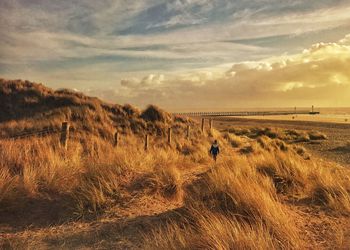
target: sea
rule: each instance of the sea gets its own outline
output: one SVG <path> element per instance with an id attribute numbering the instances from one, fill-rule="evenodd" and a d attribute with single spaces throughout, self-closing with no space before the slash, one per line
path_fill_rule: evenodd
<path id="1" fill-rule="evenodd" d="M 309 107 L 296 107 L 296 111 L 315 111 L 320 113 L 318 114 L 310 115 L 312 114 L 282 115 L 249 116 L 245 118 L 281 120 L 312 121 L 323 122 L 346 123 L 350 124 L 350 107 L 313 107 L 315 108 Z M 199 111 L 208 112 L 243 112 L 248 111 L 246 112 L 257 111 L 289 111 L 293 112 L 295 109 L 295 107 L 280 108 L 273 108 L 229 108 L 210 110 L 209 109 L 203 110 L 197 109 L 199 110 L 184 110 L 181 112 L 201 112 Z"/>

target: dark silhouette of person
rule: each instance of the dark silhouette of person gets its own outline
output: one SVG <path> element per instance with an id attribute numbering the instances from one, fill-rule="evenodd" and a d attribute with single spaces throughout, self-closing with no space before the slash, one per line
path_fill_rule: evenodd
<path id="1" fill-rule="evenodd" d="M 210 149 L 209 152 L 212 156 L 215 162 L 216 162 L 217 158 L 217 156 L 220 152 L 219 146 L 217 140 L 214 140 L 213 144 L 212 144 Z"/>

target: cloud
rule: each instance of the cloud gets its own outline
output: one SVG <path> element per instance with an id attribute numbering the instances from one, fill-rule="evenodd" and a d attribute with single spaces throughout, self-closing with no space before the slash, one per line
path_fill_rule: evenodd
<path id="1" fill-rule="evenodd" d="M 140 81 L 136 78 L 126 79 L 122 79 L 121 82 L 121 86 L 129 88 L 138 89 L 146 89 L 150 88 L 151 89 L 158 86 L 162 84 L 164 80 L 164 75 L 162 74 L 158 75 L 152 74 L 148 74 L 150 75 L 146 76 L 141 80 Z"/>
<path id="2" fill-rule="evenodd" d="M 324 94 L 325 100 L 318 99 L 325 93 L 332 93 L 340 98 L 338 102 L 347 104 L 348 82 L 349 76 L 347 72 L 350 40 L 349 35 L 335 43 L 327 43 L 337 40 L 350 30 L 350 3 L 346 0 L 311 1 L 307 0 L 295 1 L 265 0 L 240 1 L 176 0 L 172 1 L 158 0 L 133 1 L 121 0 L 47 1 L 43 0 L 1 0 L 0 5 L 0 75 L 5 78 L 22 78 L 43 82 L 50 86 L 76 88 L 80 90 L 89 89 L 90 93 L 117 102 L 132 102 L 141 106 L 153 102 L 169 107 L 206 106 L 243 106 L 276 105 L 296 102 L 302 100 L 304 104 L 317 99 L 321 104 L 337 98 Z M 302 53 L 295 54 L 304 47 L 310 47 Z"/>
<path id="3" fill-rule="evenodd" d="M 189 60 L 200 58 L 213 65 L 219 62 L 229 62 L 234 55 L 237 61 L 255 59 L 274 55 L 279 48 L 269 47 L 250 46 L 226 41 L 236 39 L 252 39 L 269 36 L 302 34 L 335 28 L 349 23 L 350 19 L 349 15 L 350 5 L 344 1 L 332 1 L 328 4 L 322 4 L 308 1 L 286 2 L 274 0 L 264 1 L 237 1 L 234 5 L 229 1 L 190 0 L 158 1 L 153 0 L 132 2 L 104 0 L 97 3 L 93 0 L 60 2 L 37 0 L 5 0 L 1 2 L 0 19 L 0 62 L 8 64 L 29 64 L 41 61 L 69 60 L 78 58 L 82 59 L 108 55 L 134 58 L 165 59 L 184 59 Z M 145 50 L 134 50 L 143 46 Z"/>
<path id="4" fill-rule="evenodd" d="M 336 43 L 318 43 L 298 54 L 272 58 L 262 61 L 250 61 L 234 64 L 228 69 L 219 73 L 208 69 L 195 72 L 179 74 L 170 78 L 158 75 L 148 75 L 142 79 L 122 80 L 123 89 L 114 99 L 127 100 L 142 106 L 152 102 L 170 108 L 183 110 L 189 107 L 204 108 L 217 108 L 277 106 L 308 106 L 312 104 L 320 106 L 326 105 L 350 105 L 350 74 L 349 70 L 350 64 L 350 46 L 346 40 L 349 36 Z M 130 94 L 126 99 L 122 92 Z"/>
<path id="5" fill-rule="evenodd" d="M 341 39 L 339 43 L 345 45 L 350 45 L 350 34 L 349 34 L 344 37 L 346 38 Z"/>

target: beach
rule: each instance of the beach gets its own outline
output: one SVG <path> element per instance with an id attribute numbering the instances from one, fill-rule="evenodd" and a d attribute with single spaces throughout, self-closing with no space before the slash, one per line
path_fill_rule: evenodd
<path id="1" fill-rule="evenodd" d="M 245 128 L 262 127 L 284 129 L 291 129 L 303 131 L 318 131 L 327 135 L 329 139 L 315 142 L 297 142 L 312 152 L 313 155 L 318 156 L 322 160 L 329 160 L 344 166 L 350 167 L 350 122 L 334 122 L 336 119 L 336 115 L 328 114 L 329 119 L 328 119 L 321 115 L 306 115 L 297 119 L 292 119 L 288 116 L 274 117 L 248 117 L 244 118 L 228 117 L 214 118 L 214 127 L 220 130 L 231 128 Z"/>
<path id="2" fill-rule="evenodd" d="M 321 113 L 319 114 L 314 114 L 316 115 L 308 114 L 284 115 L 259 116 L 248 116 L 245 118 L 256 119 L 275 120 L 296 121 L 301 121 L 322 122 L 335 123 L 346 124 L 350 124 L 350 114 L 347 109 L 341 110 L 328 110 L 327 109 L 322 111 L 317 111 Z"/>

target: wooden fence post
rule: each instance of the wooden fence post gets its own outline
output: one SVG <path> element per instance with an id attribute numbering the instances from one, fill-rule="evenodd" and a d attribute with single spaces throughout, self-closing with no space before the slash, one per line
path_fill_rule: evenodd
<path id="1" fill-rule="evenodd" d="M 186 138 L 189 139 L 190 137 L 190 125 L 187 126 L 186 134 Z"/>
<path id="2" fill-rule="evenodd" d="M 119 142 L 119 132 L 115 132 L 114 137 L 114 147 L 116 147 L 117 149 Z"/>
<path id="3" fill-rule="evenodd" d="M 69 123 L 67 122 L 63 122 L 62 124 L 61 133 L 60 142 L 63 147 L 67 150 L 69 135 Z"/>
<path id="4" fill-rule="evenodd" d="M 212 127 L 212 119 L 209 119 L 209 128 L 211 131 Z"/>
<path id="5" fill-rule="evenodd" d="M 149 136 L 147 133 L 145 136 L 145 141 L 144 148 L 147 152 L 148 149 L 149 141 Z"/>
<path id="6" fill-rule="evenodd" d="M 201 123 L 201 131 L 204 132 L 204 120 L 206 119 L 202 118 Z"/>
<path id="7" fill-rule="evenodd" d="M 170 126 L 168 129 L 168 135 L 167 140 L 170 145 L 172 138 L 172 129 Z"/>

